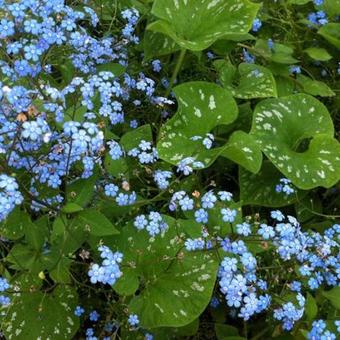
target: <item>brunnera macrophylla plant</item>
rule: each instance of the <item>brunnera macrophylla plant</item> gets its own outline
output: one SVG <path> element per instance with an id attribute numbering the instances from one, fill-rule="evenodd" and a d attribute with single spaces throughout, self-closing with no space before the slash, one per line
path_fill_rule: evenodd
<path id="1" fill-rule="evenodd" d="M 340 35 L 340 7 L 337 1 L 265 1 L 261 4 L 245 0 L 193 1 L 180 0 L 128 1 L 0 0 L 0 244 L 1 248 L 0 306 L 0 330 L 6 339 L 203 339 L 336 339 L 340 331 L 339 200 L 340 149 L 335 132 L 338 128 L 339 67 L 337 57 Z"/>

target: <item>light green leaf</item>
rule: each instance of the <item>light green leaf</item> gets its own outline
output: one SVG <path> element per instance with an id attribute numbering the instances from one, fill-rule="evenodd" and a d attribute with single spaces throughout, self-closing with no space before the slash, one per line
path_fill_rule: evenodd
<path id="1" fill-rule="evenodd" d="M 288 0 L 288 4 L 303 5 L 311 1 L 312 0 Z"/>
<path id="2" fill-rule="evenodd" d="M 260 5 L 252 3 L 247 0 L 203 0 L 199 1 L 193 0 L 155 0 L 152 9 L 152 14 L 161 19 L 150 24 L 147 29 L 157 32 L 160 32 L 169 36 L 179 45 L 183 48 L 195 51 L 201 51 L 208 47 L 217 40 L 221 38 L 226 37 L 230 34 L 246 34 L 250 29 L 255 18 Z"/>
<path id="3" fill-rule="evenodd" d="M 24 291 L 19 294 L 12 294 L 11 297 L 12 302 L 4 314 L 2 321 L 2 330 L 8 340 L 15 339 L 20 340 L 52 339 L 57 340 L 72 339 L 76 332 L 79 326 L 79 318 L 74 315 L 74 310 L 77 304 L 77 296 L 75 291 L 67 286 L 59 286 L 50 293 L 45 293 L 38 291 Z"/>
<path id="4" fill-rule="evenodd" d="M 256 143 L 252 136 L 242 131 L 235 131 L 229 139 L 227 144 L 223 147 L 223 151 L 221 152 L 221 156 L 225 157 L 244 167 L 244 168 L 253 173 L 256 173 L 260 170 L 262 162 L 262 154 L 261 150 Z"/>
<path id="5" fill-rule="evenodd" d="M 304 50 L 312 59 L 319 61 L 327 61 L 331 59 L 332 59 L 332 57 L 328 52 L 327 50 L 323 48 L 311 47 Z"/>
<path id="6" fill-rule="evenodd" d="M 320 96 L 324 97 L 335 96 L 335 94 L 326 84 L 326 83 L 320 81 L 314 80 L 306 76 L 300 74 L 296 77 L 298 82 L 302 87 L 304 92 L 315 96 Z"/>
<path id="7" fill-rule="evenodd" d="M 331 290 L 322 292 L 322 295 L 328 299 L 335 308 L 340 309 L 340 286 L 335 286 L 337 287 L 333 287 Z"/>
<path id="8" fill-rule="evenodd" d="M 62 211 L 65 213 L 75 213 L 80 211 L 84 209 L 79 205 L 75 203 L 71 202 L 69 203 L 68 203 L 63 207 Z"/>
<path id="9" fill-rule="evenodd" d="M 253 174 L 241 168 L 239 170 L 240 199 L 244 205 L 258 205 L 268 207 L 280 207 L 292 204 L 296 201 L 296 195 L 287 196 L 281 193 L 276 193 L 275 188 L 279 181 L 284 176 L 267 160 L 262 163 L 262 167 L 258 174 Z"/>
<path id="10" fill-rule="evenodd" d="M 203 144 L 201 139 L 193 141 L 192 137 L 199 136 L 204 138 L 206 134 L 211 132 L 216 126 L 229 124 L 236 119 L 238 111 L 237 105 L 231 95 L 228 91 L 212 83 L 204 82 L 190 82 L 178 86 L 173 89 L 178 102 L 178 110 L 174 117 L 167 122 L 161 129 L 160 134 L 160 139 L 157 146 L 160 158 L 172 164 L 176 164 L 182 159 L 190 156 L 202 162 L 205 166 L 209 166 L 216 158 L 221 150 L 217 149 L 207 150 Z"/>
<path id="11" fill-rule="evenodd" d="M 333 123 L 326 107 L 318 100 L 311 96 L 303 94 L 297 94 L 281 98 L 264 100 L 257 105 L 254 113 L 251 133 L 265 154 L 278 169 L 298 187 L 302 189 L 310 189 L 318 186 L 331 187 L 339 180 L 340 172 L 340 145 L 333 137 L 334 132 Z M 304 150 L 309 141 L 310 141 L 308 149 Z"/>
<path id="12" fill-rule="evenodd" d="M 83 229 L 88 231 L 91 235 L 98 236 L 114 235 L 120 233 L 107 218 L 101 213 L 95 209 L 87 209 L 82 211 L 78 215 L 77 219 L 78 219 L 77 223 L 79 223 Z"/>
<path id="13" fill-rule="evenodd" d="M 318 34 L 319 34 L 324 37 L 327 41 L 339 49 L 340 47 L 340 23 L 329 23 L 323 26 L 318 30 Z"/>

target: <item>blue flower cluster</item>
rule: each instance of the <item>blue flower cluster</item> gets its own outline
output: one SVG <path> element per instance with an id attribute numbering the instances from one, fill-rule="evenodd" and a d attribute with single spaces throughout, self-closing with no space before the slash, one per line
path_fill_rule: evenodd
<path id="1" fill-rule="evenodd" d="M 290 180 L 286 178 L 282 178 L 281 177 L 280 182 L 275 188 L 276 192 L 281 193 L 281 192 L 287 195 L 288 196 L 293 194 L 294 192 L 295 194 L 295 190 L 291 183 L 292 183 L 291 180 Z"/>
<path id="2" fill-rule="evenodd" d="M 110 183 L 111 184 L 106 184 L 104 187 L 105 194 L 106 196 L 115 198 L 116 203 L 120 206 L 127 206 L 132 205 L 136 202 L 137 198 L 137 195 L 135 191 L 130 192 L 132 193 L 127 193 L 126 190 L 128 190 L 129 186 L 127 182 L 123 182 L 122 186 L 124 189 L 124 191 L 118 191 L 120 190 L 118 186 L 114 184 Z"/>
<path id="3" fill-rule="evenodd" d="M 222 262 L 218 273 L 220 290 L 225 296 L 226 302 L 229 307 L 240 309 L 238 316 L 246 320 L 255 314 L 260 313 L 267 309 L 271 302 L 271 297 L 266 293 L 259 294 L 267 290 L 267 283 L 261 279 L 259 280 L 256 275 L 256 270 L 257 262 L 254 256 L 250 253 L 245 245 L 242 241 L 237 241 L 231 242 L 227 240 L 224 240 L 222 249 L 234 255 L 225 257 Z"/>
<path id="4" fill-rule="evenodd" d="M 202 142 L 203 146 L 207 149 L 211 149 L 212 146 L 214 141 L 214 135 L 210 133 L 207 133 L 205 137 L 199 136 L 194 136 L 190 138 L 191 140 L 195 141 L 202 140 Z"/>
<path id="5" fill-rule="evenodd" d="M 119 265 L 122 261 L 123 255 L 119 252 L 114 253 L 107 247 L 102 245 L 98 247 L 98 251 L 100 252 L 100 256 L 103 260 L 101 265 L 96 264 L 92 264 L 88 273 L 91 283 L 96 284 L 97 282 L 105 284 L 114 285 L 118 278 L 121 277 L 122 273 L 120 270 Z"/>
<path id="6" fill-rule="evenodd" d="M 328 22 L 327 16 L 325 12 L 321 10 L 319 11 L 310 13 L 308 16 L 308 21 L 313 25 L 308 25 L 310 26 L 314 25 L 318 26 L 322 26 L 327 24 Z"/>
<path id="7" fill-rule="evenodd" d="M 153 237 L 161 233 L 166 231 L 168 229 L 168 225 L 164 220 L 161 214 L 153 211 L 154 212 L 150 212 L 147 217 L 143 214 L 137 216 L 134 221 L 134 226 L 139 230 L 141 230 L 146 229 L 150 235 L 151 236 Z"/>
<path id="8" fill-rule="evenodd" d="M 312 328 L 310 331 L 307 335 L 308 340 L 334 340 L 337 338 L 337 334 L 334 333 L 328 330 L 327 327 L 326 322 L 323 320 L 317 320 L 312 322 Z M 340 333 L 340 320 L 336 320 L 334 323 L 337 328 L 337 332 Z"/>
<path id="9" fill-rule="evenodd" d="M 0 277 L 0 291 L 1 293 L 6 291 L 7 290 L 11 287 L 6 278 Z M 4 295 L 0 295 L 0 305 L 2 306 L 6 306 L 10 304 L 10 299 L 9 297 Z"/>
<path id="10" fill-rule="evenodd" d="M 259 18 L 255 18 L 254 22 L 253 20 L 252 31 L 254 32 L 258 32 L 262 26 L 262 23 L 260 19 Z"/>
<path id="11" fill-rule="evenodd" d="M 167 189 L 170 183 L 169 184 L 169 180 L 173 175 L 174 174 L 170 171 L 155 170 L 153 177 L 159 189 L 163 190 Z"/>
<path id="12" fill-rule="evenodd" d="M 156 148 L 152 146 L 152 143 L 148 141 L 143 140 L 139 143 L 138 147 L 131 149 L 127 154 L 132 157 L 137 157 L 140 163 L 143 164 L 150 164 L 156 162 L 158 158 L 158 153 Z"/>
<path id="13" fill-rule="evenodd" d="M 191 157 L 189 157 L 182 159 L 177 165 L 177 172 L 182 173 L 186 176 L 190 175 L 193 171 L 195 167 L 195 169 L 200 169 L 204 167 L 204 165 L 202 162 L 198 161 Z"/>
<path id="14" fill-rule="evenodd" d="M 23 197 L 19 191 L 18 192 L 19 187 L 15 179 L 15 178 L 9 176 L 5 174 L 1 174 L 0 177 L 0 221 L 4 220 L 8 215 L 15 207 L 16 205 L 20 205 L 23 201 Z"/>
<path id="15" fill-rule="evenodd" d="M 296 297 L 298 304 L 298 306 L 297 306 L 291 302 L 284 303 L 281 307 L 274 310 L 274 315 L 273 313 L 274 318 L 281 321 L 283 329 L 288 331 L 292 329 L 295 323 L 296 322 L 301 319 L 304 313 L 305 299 L 302 294 L 298 293 Z"/>

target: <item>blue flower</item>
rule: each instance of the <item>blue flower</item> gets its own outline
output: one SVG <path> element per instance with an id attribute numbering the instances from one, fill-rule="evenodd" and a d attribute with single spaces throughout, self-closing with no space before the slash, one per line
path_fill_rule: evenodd
<path id="1" fill-rule="evenodd" d="M 84 308 L 80 307 L 82 306 L 77 306 L 74 312 L 75 315 L 79 317 L 85 312 Z"/>
<path id="2" fill-rule="evenodd" d="M 262 26 L 262 23 L 260 19 L 256 18 L 255 18 L 254 22 L 253 20 L 252 31 L 257 32 L 259 31 Z"/>
<path id="3" fill-rule="evenodd" d="M 0 24 L 0 38 L 3 39 L 8 37 L 14 34 L 15 33 L 14 26 L 15 26 L 13 22 L 6 19 L 1 19 Z"/>
<path id="4" fill-rule="evenodd" d="M 195 219 L 197 223 L 207 223 L 208 221 L 208 212 L 204 209 L 200 208 L 202 209 L 196 210 L 194 216 L 195 214 Z"/>
<path id="5" fill-rule="evenodd" d="M 249 224 L 245 222 L 241 224 L 237 224 L 236 227 L 237 233 L 241 235 L 248 236 L 251 234 L 251 229 Z"/>
<path id="6" fill-rule="evenodd" d="M 157 60 L 152 61 L 152 65 L 153 71 L 159 73 L 161 71 L 162 67 L 160 60 L 157 59 Z"/>
<path id="7" fill-rule="evenodd" d="M 95 310 L 91 312 L 89 316 L 90 321 L 96 322 L 96 320 L 97 322 L 100 316 L 99 313 Z"/>
<path id="8" fill-rule="evenodd" d="M 237 210 L 236 209 L 222 208 L 221 211 L 223 221 L 226 222 L 233 223 L 235 220 L 237 214 Z"/>
<path id="9" fill-rule="evenodd" d="M 135 314 L 130 314 L 128 318 L 128 322 L 131 326 L 135 327 L 138 326 L 139 322 L 140 322 L 138 316 Z"/>

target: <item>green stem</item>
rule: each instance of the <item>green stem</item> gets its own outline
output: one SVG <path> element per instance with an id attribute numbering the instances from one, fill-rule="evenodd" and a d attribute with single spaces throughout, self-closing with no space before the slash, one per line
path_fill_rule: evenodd
<path id="1" fill-rule="evenodd" d="M 179 56 L 173 73 L 170 81 L 169 86 L 165 94 L 165 97 L 168 97 L 171 91 L 175 81 L 183 63 L 186 52 L 186 49 L 182 49 Z"/>

